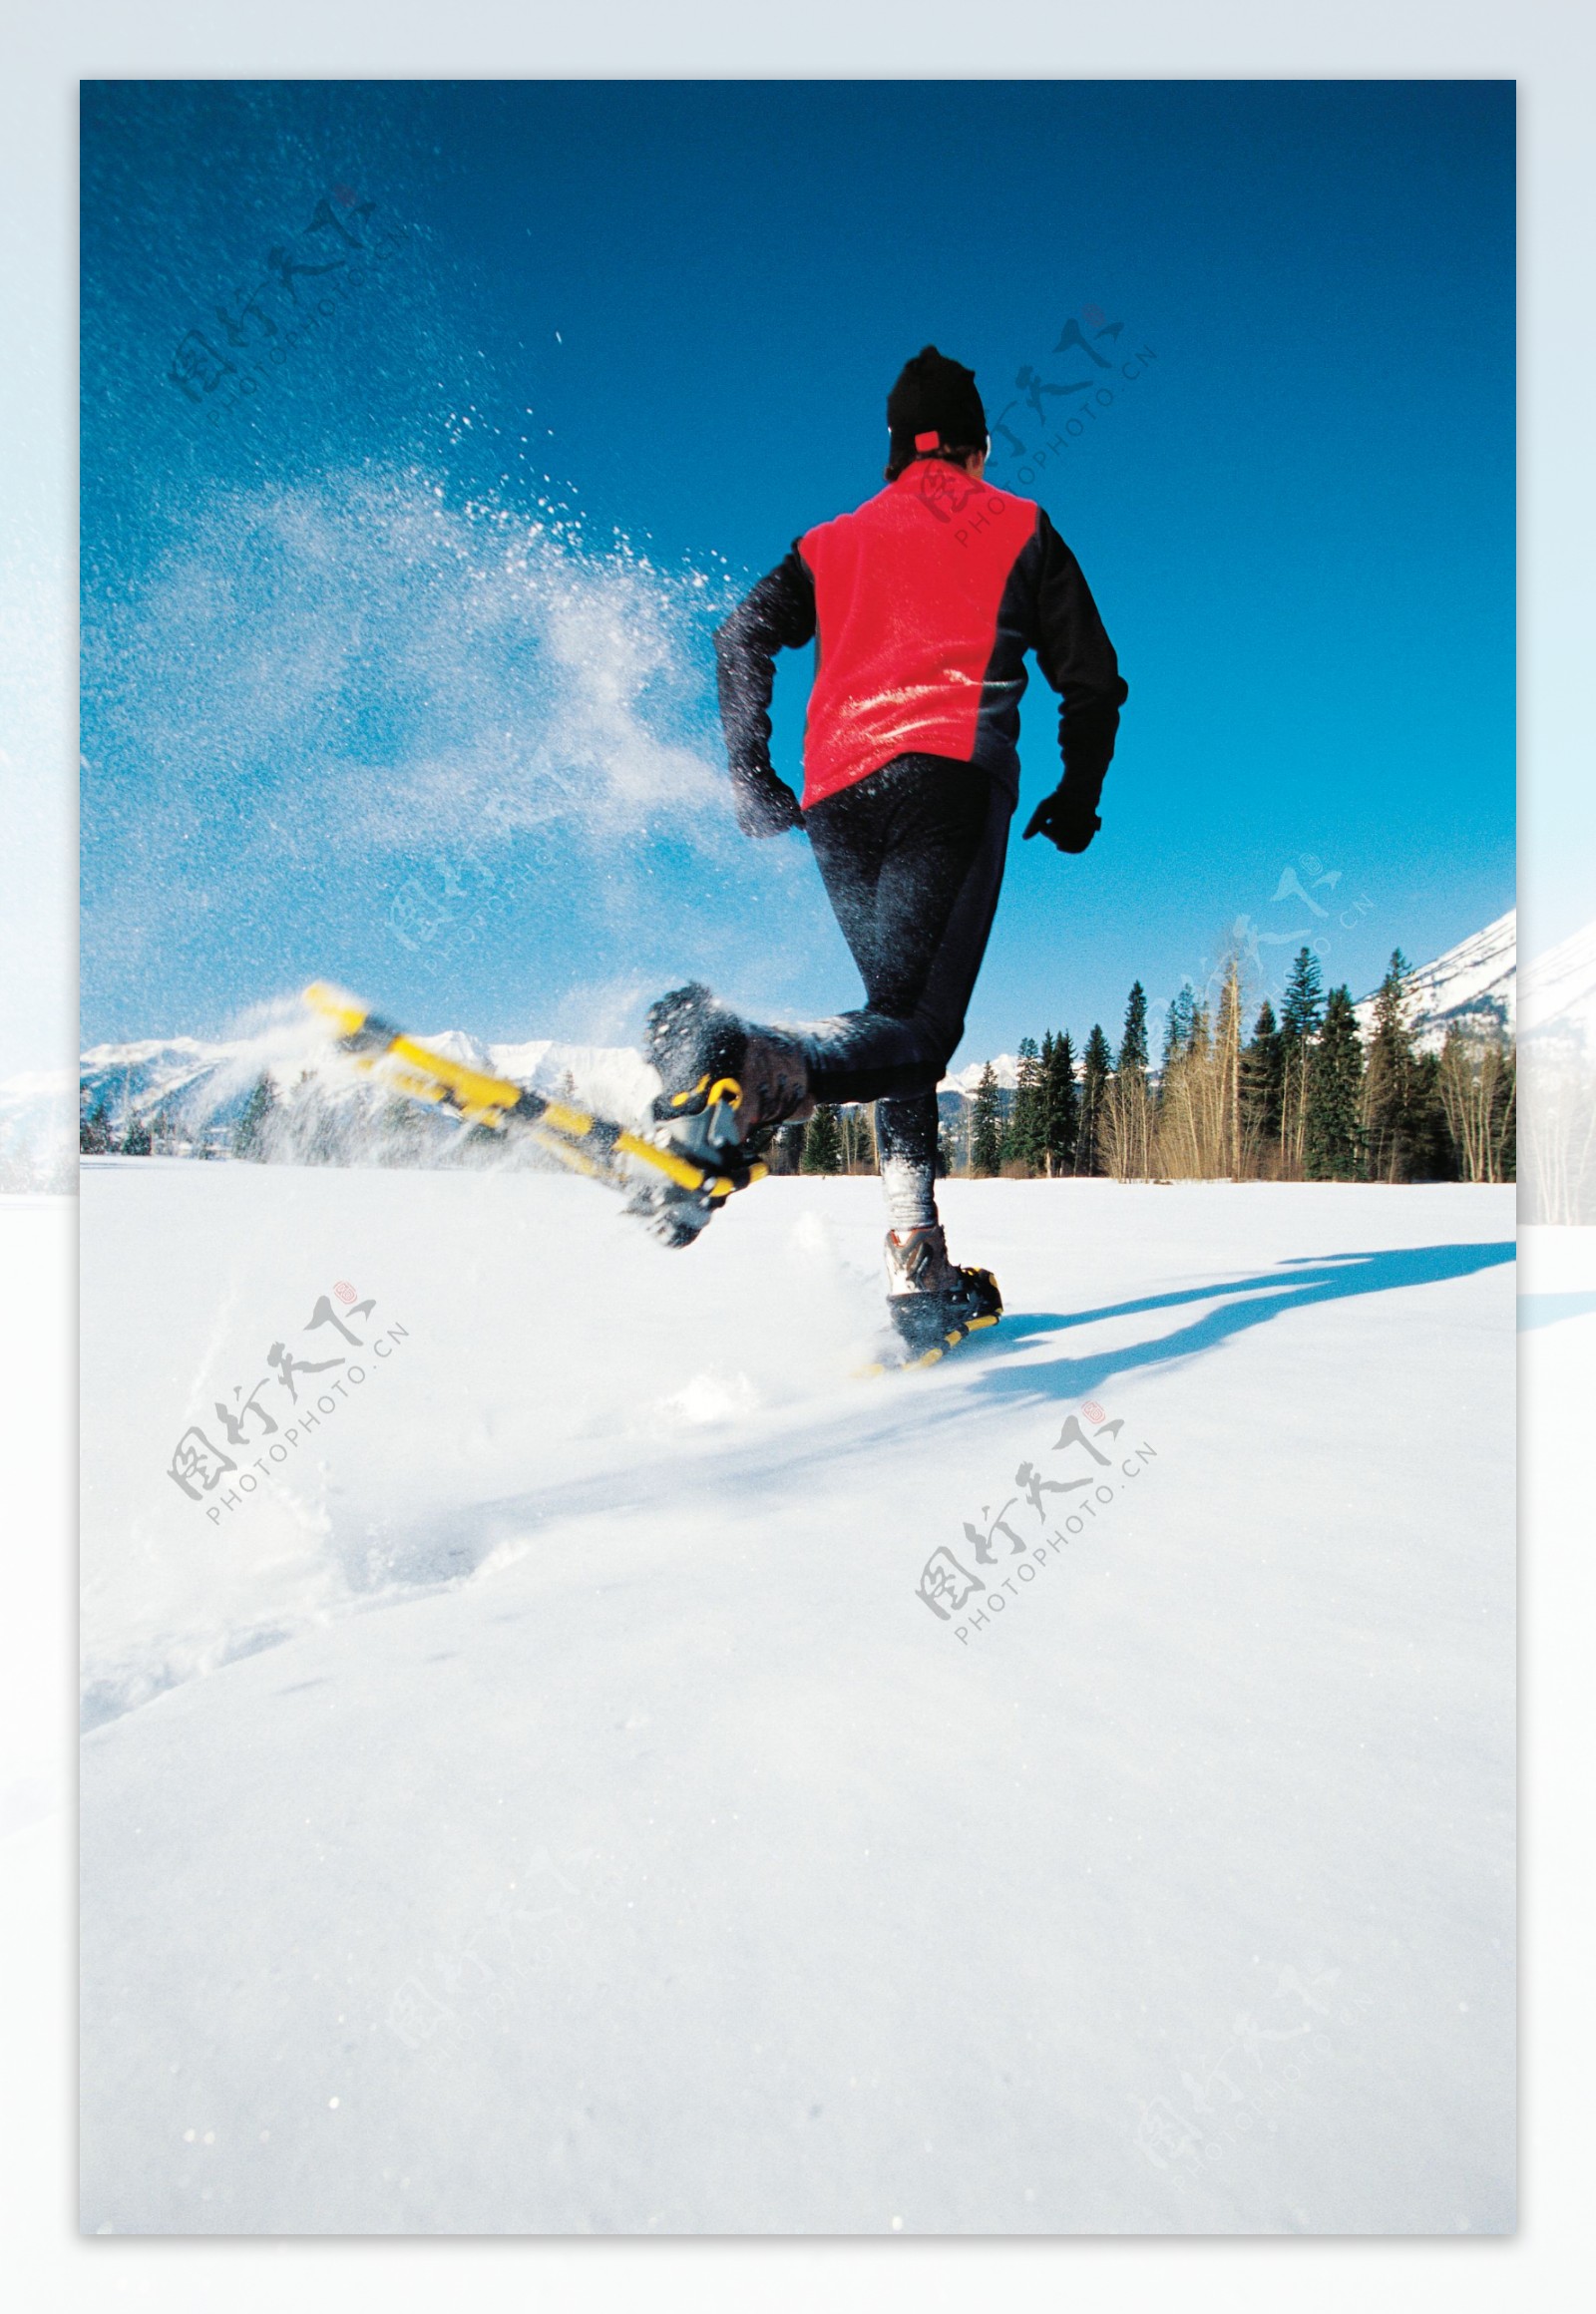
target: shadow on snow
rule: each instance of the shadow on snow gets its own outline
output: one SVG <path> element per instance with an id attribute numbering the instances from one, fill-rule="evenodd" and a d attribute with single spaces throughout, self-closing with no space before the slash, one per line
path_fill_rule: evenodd
<path id="1" fill-rule="evenodd" d="M 1447 1282 L 1512 1262 L 1516 1249 L 1510 1241 L 1289 1259 L 1267 1273 L 1207 1283 L 1069 1313 L 1010 1313 L 999 1330 L 964 1346 L 949 1365 L 938 1368 L 929 1401 L 916 1377 L 859 1386 L 844 1398 L 830 1393 L 815 1418 L 829 1429 L 822 1452 L 829 1470 L 870 1463 L 924 1434 L 925 1423 L 968 1422 L 994 1400 L 1075 1399 L 1101 1394 L 1113 1382 L 1208 1352 L 1251 1328 L 1328 1301 Z M 472 1573 L 500 1542 L 522 1538 L 551 1522 L 625 1507 L 664 1513 L 703 1500 L 730 1477 L 740 1488 L 791 1485 L 794 1464 L 807 1450 L 785 1425 L 780 1434 L 705 1438 L 701 1451 L 663 1462 L 655 1456 L 510 1497 L 461 1504 L 457 1511 L 390 1534 L 381 1556 L 381 1577 L 402 1584 L 457 1580 Z M 1114 1349 L 1046 1359 L 1013 1355 L 1045 1337 L 1200 1304 L 1218 1304 L 1190 1323 Z M 843 1405 L 857 1406 L 861 1421 L 838 1422 Z"/>
<path id="2" fill-rule="evenodd" d="M 981 1368 L 976 1385 L 995 1395 L 1044 1394 L 1066 1399 L 1099 1394 L 1112 1381 L 1212 1350 L 1226 1341 L 1281 1316 L 1331 1301 L 1446 1282 L 1512 1263 L 1517 1249 L 1511 1241 L 1388 1250 L 1321 1257 L 1291 1257 L 1268 1273 L 1147 1296 L 1068 1314 L 1009 1313 L 992 1343 L 972 1347 Z M 1221 1305 L 1186 1326 L 1108 1350 L 1046 1361 L 1000 1362 L 1000 1350 L 1107 1321 L 1190 1307 L 1203 1302 Z"/>

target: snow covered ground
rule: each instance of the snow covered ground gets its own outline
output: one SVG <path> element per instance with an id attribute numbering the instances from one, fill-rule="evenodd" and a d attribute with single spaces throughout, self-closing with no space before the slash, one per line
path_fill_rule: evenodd
<path id="1" fill-rule="evenodd" d="M 946 1194 L 956 1253 L 997 1267 L 1012 1317 L 925 1376 L 855 1380 L 875 1312 L 879 1193 L 870 1181 L 772 1181 L 735 1204 L 688 1255 L 660 1254 L 584 1184 L 524 1174 L 407 1173 L 107 1159 L 84 1166 L 82 2217 L 89 2232 L 1503 2231 L 1514 2224 L 1512 1190 L 954 1182 Z M 176 1454 L 192 1425 L 238 1468 Z"/>

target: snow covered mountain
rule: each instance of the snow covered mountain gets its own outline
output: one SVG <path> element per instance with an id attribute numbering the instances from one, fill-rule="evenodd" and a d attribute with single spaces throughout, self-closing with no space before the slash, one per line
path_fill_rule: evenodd
<path id="1" fill-rule="evenodd" d="M 938 1087 L 939 1093 L 957 1093 L 968 1100 L 975 1097 L 988 1062 L 981 1059 L 945 1077 Z M 991 1063 L 998 1088 L 1008 1092 L 1017 1088 L 1018 1059 L 1015 1055 L 1004 1053 L 995 1057 Z"/>
<path id="2" fill-rule="evenodd" d="M 373 1123 L 383 1104 L 366 1084 L 328 1069 L 325 1037 L 287 1005 L 262 1031 L 230 1039 L 206 1041 L 185 1036 L 96 1045 L 82 1054 L 80 1084 L 84 1113 L 102 1107 L 114 1138 L 121 1141 L 135 1123 L 150 1127 L 167 1154 L 195 1154 L 228 1148 L 248 1100 L 263 1077 L 287 1106 L 301 1087 L 313 1085 L 317 1102 L 339 1114 L 352 1134 Z M 646 1107 L 649 1088 L 643 1063 L 630 1048 L 563 1045 L 548 1038 L 488 1044 L 453 1028 L 418 1032 L 422 1040 L 458 1061 L 553 1091 L 566 1079 L 608 1113 L 634 1117 Z M 987 1062 L 980 1059 L 944 1079 L 940 1091 L 973 1101 Z M 1017 1085 L 1018 1058 L 1003 1052 L 992 1062 L 998 1088 L 1011 1093 Z"/>
<path id="3" fill-rule="evenodd" d="M 1596 1058 L 1596 921 L 1591 923 L 1526 965 L 1521 1027 L 1523 1037 L 1555 1041 Z"/>
<path id="4" fill-rule="evenodd" d="M 319 1033 L 295 1033 L 298 1024 L 284 1021 L 274 1033 L 209 1042 L 188 1037 L 101 1044 L 81 1055 L 80 1084 L 83 1106 L 90 1110 L 102 1103 L 119 1135 L 134 1121 L 151 1123 L 164 1114 L 182 1124 L 234 1121 L 257 1082 L 264 1076 L 283 1089 L 322 1060 L 327 1046 Z M 551 1047 L 548 1040 L 513 1047 L 487 1048 L 460 1030 L 445 1030 L 425 1038 L 433 1047 L 457 1060 L 480 1067 L 494 1066 L 499 1058 L 525 1065 L 530 1075 Z"/>
<path id="5" fill-rule="evenodd" d="M 251 1039 L 211 1042 L 182 1036 L 168 1039 L 145 1039 L 91 1047 L 81 1055 L 79 1086 L 82 1113 L 101 1112 L 120 1141 L 135 1123 L 168 1128 L 187 1144 L 202 1143 L 208 1127 L 229 1135 L 255 1080 L 269 1068 L 263 1057 L 258 1067 L 250 1066 Z"/>
<path id="6" fill-rule="evenodd" d="M 1408 981 L 1408 1016 L 1421 1049 L 1438 1051 L 1450 1026 L 1482 1034 L 1514 1034 L 1516 1007 L 1516 911 L 1512 910 L 1416 970 Z M 1374 1026 L 1376 996 L 1373 991 L 1356 1005 L 1361 1032 L 1367 1037 Z"/>
<path id="7" fill-rule="evenodd" d="M 0 1195 L 73 1194 L 77 1185 L 77 1156 L 73 1129 L 74 1089 L 69 1071 L 27 1071 L 0 1081 Z"/>
<path id="8" fill-rule="evenodd" d="M 264 1082 L 281 1117 L 298 1121 L 300 1141 L 317 1136 L 321 1156 L 346 1163 L 381 1153 L 378 1145 L 399 1116 L 412 1154 L 419 1139 L 446 1148 L 459 1138 L 454 1124 L 412 1111 L 333 1055 L 323 1031 L 294 1005 L 284 1003 L 256 1033 L 214 1042 L 183 1037 L 98 1045 L 82 1054 L 79 1092 L 84 1115 L 102 1111 L 114 1141 L 121 1142 L 135 1123 L 150 1129 L 158 1153 L 193 1156 L 229 1153 L 246 1107 Z M 457 1061 L 552 1091 L 568 1083 L 607 1112 L 630 1122 L 646 1107 L 650 1086 L 642 1060 L 629 1049 L 566 1045 L 547 1039 L 487 1045 L 458 1028 L 424 1033 L 423 1040 Z"/>

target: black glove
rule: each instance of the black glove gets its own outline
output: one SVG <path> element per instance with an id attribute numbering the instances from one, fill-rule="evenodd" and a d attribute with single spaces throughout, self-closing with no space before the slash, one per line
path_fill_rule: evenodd
<path id="1" fill-rule="evenodd" d="M 734 774 L 732 784 L 734 810 L 740 831 L 749 838 L 772 837 L 803 826 L 802 812 L 793 791 L 771 772 Z"/>
<path id="2" fill-rule="evenodd" d="M 1023 839 L 1027 840 L 1039 834 L 1045 835 L 1061 852 L 1071 855 L 1083 854 L 1102 823 L 1093 809 L 1068 796 L 1061 785 L 1038 804 L 1023 832 Z"/>

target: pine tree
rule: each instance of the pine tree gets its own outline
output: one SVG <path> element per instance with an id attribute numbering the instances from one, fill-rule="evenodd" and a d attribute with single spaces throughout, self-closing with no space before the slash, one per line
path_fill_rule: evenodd
<path id="1" fill-rule="evenodd" d="M 1070 1036 L 1066 1030 L 1055 1037 L 1044 1037 L 1042 1048 L 1043 1143 L 1045 1168 L 1050 1177 L 1066 1176 L 1074 1170 L 1080 1118 L 1080 1095 L 1075 1078 L 1074 1056 Z"/>
<path id="2" fill-rule="evenodd" d="M 1034 1038 L 1027 1036 L 1020 1040 L 1017 1058 L 1017 1081 L 1003 1142 L 1004 1161 L 1022 1166 L 1029 1177 L 1046 1171 L 1047 1089 L 1042 1058 Z"/>
<path id="3" fill-rule="evenodd" d="M 969 1166 L 972 1103 L 963 1092 L 938 1093 L 939 1144 L 946 1152 L 946 1173 L 955 1176 L 968 1172 Z"/>
<path id="4" fill-rule="evenodd" d="M 1045 1177 L 1052 1171 L 1049 1153 L 1049 1126 L 1053 1093 L 1053 1071 L 1055 1067 L 1055 1040 L 1051 1031 L 1044 1030 L 1037 1053 L 1037 1106 L 1039 1151 L 1036 1169 Z"/>
<path id="5" fill-rule="evenodd" d="M 107 1154 L 112 1148 L 112 1134 L 110 1114 L 107 1102 L 102 1094 L 89 1109 L 80 1115 L 80 1153 L 85 1154 Z"/>
<path id="6" fill-rule="evenodd" d="M 1309 947 L 1305 946 L 1298 953 L 1289 974 L 1281 1011 L 1281 1033 L 1288 1043 L 1310 1039 L 1317 1033 L 1324 1011 L 1322 972 L 1317 958 Z"/>
<path id="7" fill-rule="evenodd" d="M 1182 986 L 1170 1003 L 1166 1015 L 1162 1067 L 1165 1072 L 1191 1048 L 1196 1010 L 1195 992 L 1189 979 Z M 1125 1066 L 1122 1052 L 1121 1069 Z"/>
<path id="8" fill-rule="evenodd" d="M 1002 1125 L 1000 1094 L 991 1061 L 984 1067 L 975 1098 L 972 1126 L 971 1171 L 978 1176 L 996 1176 L 1001 1167 Z"/>
<path id="9" fill-rule="evenodd" d="M 1323 1016 L 1322 972 L 1311 948 L 1303 947 L 1294 962 L 1283 998 L 1280 1022 L 1282 1069 L 1282 1173 L 1288 1178 L 1302 1178 L 1305 1165 L 1307 1094 L 1313 1047 Z"/>
<path id="10" fill-rule="evenodd" d="M 130 1156 L 150 1156 L 153 1149 L 151 1130 L 148 1121 L 134 1114 L 122 1144 L 122 1154 Z"/>
<path id="11" fill-rule="evenodd" d="M 1154 1114 L 1148 1088 L 1147 1005 L 1142 983 L 1137 979 L 1129 994 L 1117 1065 L 1104 1089 L 1097 1125 L 1097 1150 L 1100 1168 L 1120 1180 L 1148 1178 L 1151 1171 Z"/>
<path id="12" fill-rule="evenodd" d="M 235 1127 L 232 1144 L 234 1157 L 256 1161 L 265 1160 L 268 1122 L 276 1106 L 274 1089 L 269 1078 L 262 1074 L 253 1088 Z"/>
<path id="13" fill-rule="evenodd" d="M 1103 1113 L 1112 1072 L 1112 1053 L 1101 1024 L 1094 1024 L 1087 1039 L 1083 1054 L 1074 1170 L 1078 1176 L 1099 1176 L 1103 1171 L 1101 1140 Z"/>
<path id="14" fill-rule="evenodd" d="M 1409 1178 L 1418 1182 L 1450 1177 L 1450 1151 L 1440 1087 L 1440 1055 L 1437 1051 L 1417 1052 L 1412 1123 L 1412 1148 Z"/>
<path id="15" fill-rule="evenodd" d="M 1394 953 L 1376 995 L 1374 1023 L 1369 1045 L 1364 1104 L 1364 1120 L 1372 1179 L 1387 1181 L 1400 1180 L 1406 1152 L 1405 1118 L 1410 1102 L 1410 1082 L 1415 1055 L 1404 1017 L 1403 986 L 1407 962 L 1398 948 Z"/>
<path id="16" fill-rule="evenodd" d="M 801 1172 L 812 1175 L 835 1175 L 841 1171 L 843 1159 L 838 1110 L 836 1104 L 820 1103 L 807 1126 L 801 1160 Z"/>
<path id="17" fill-rule="evenodd" d="M 1344 984 L 1330 991 L 1322 1024 L 1313 1049 L 1308 1078 L 1304 1144 L 1305 1171 L 1310 1180 L 1358 1180 L 1364 1176 L 1361 1106 L 1364 1070 L 1362 1045 L 1350 989 Z"/>
<path id="18" fill-rule="evenodd" d="M 419 1102 L 400 1096 L 384 1101 L 377 1115 L 376 1161 L 396 1167 L 420 1167 L 437 1148 L 436 1121 Z M 482 1150 L 495 1144 L 497 1138 L 486 1128 L 472 1128 L 472 1138 Z"/>
<path id="19" fill-rule="evenodd" d="M 794 1120 L 782 1125 L 778 1131 L 771 1149 L 769 1159 L 772 1175 L 793 1177 L 802 1171 L 802 1158 L 807 1129 L 803 1121 Z"/>
<path id="20" fill-rule="evenodd" d="M 1410 968 L 1400 951 L 1396 950 L 1376 996 L 1374 1028 L 1369 1043 L 1363 1102 L 1363 1121 L 1372 1180 L 1396 1182 L 1426 1179 L 1436 1170 L 1444 1128 L 1441 1108 L 1438 1058 L 1419 1053 L 1406 1017 L 1405 984 Z"/>
<path id="21" fill-rule="evenodd" d="M 1121 1077 L 1133 1072 L 1145 1074 L 1148 1064 L 1146 995 L 1141 982 L 1137 979 L 1130 990 L 1116 1069 Z"/>
<path id="22" fill-rule="evenodd" d="M 1251 1039 L 1241 1054 L 1240 1068 L 1243 1133 L 1250 1144 L 1259 1151 L 1277 1152 L 1282 1130 L 1284 1047 L 1273 1006 L 1266 997 L 1260 1007 Z"/>
<path id="23" fill-rule="evenodd" d="M 877 1169 L 877 1157 L 871 1110 L 867 1105 L 847 1104 L 839 1110 L 839 1139 L 842 1171 L 849 1173 L 874 1173 Z"/>

